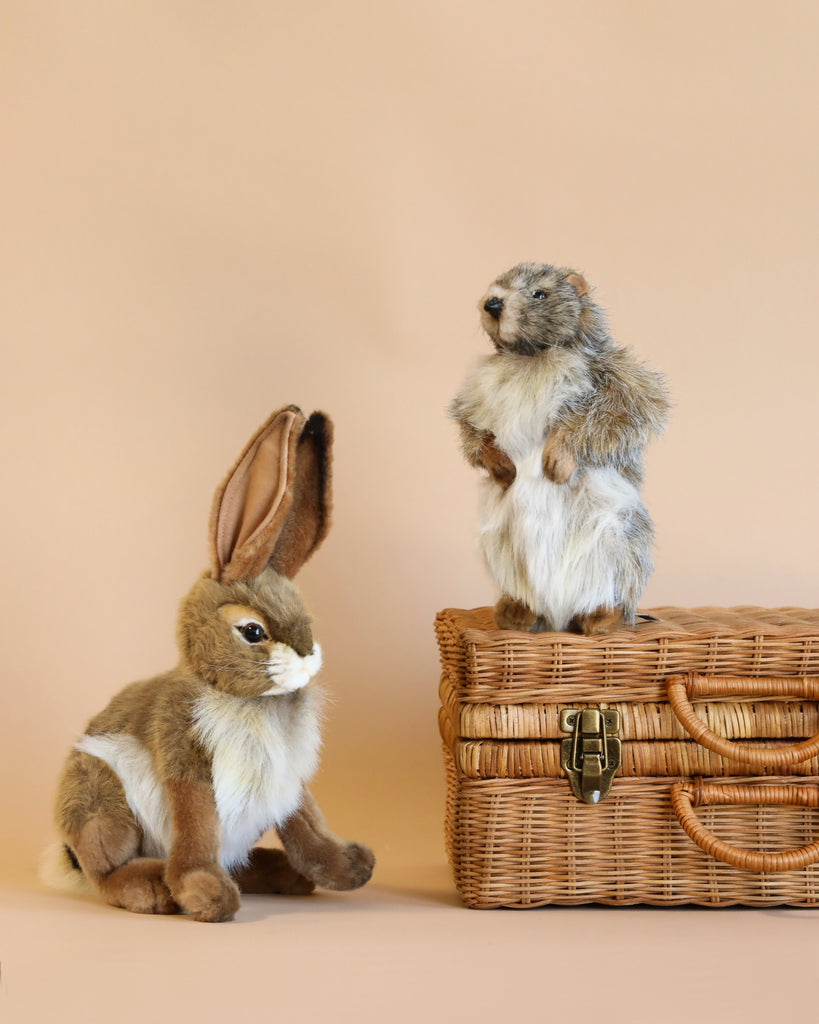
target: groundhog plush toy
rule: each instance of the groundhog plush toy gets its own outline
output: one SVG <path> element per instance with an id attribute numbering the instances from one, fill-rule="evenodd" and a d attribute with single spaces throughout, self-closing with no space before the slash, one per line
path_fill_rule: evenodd
<path id="1" fill-rule="evenodd" d="M 589 635 L 609 632 L 634 622 L 637 603 L 651 571 L 652 522 L 641 499 L 644 451 L 650 439 L 662 430 L 669 404 L 662 377 L 611 341 L 603 310 L 593 301 L 586 279 L 574 270 L 524 262 L 499 277 L 480 301 L 481 321 L 496 349 L 473 369 L 449 410 L 460 426 L 463 450 L 469 463 L 488 472 L 482 488 L 480 538 L 487 564 L 502 592 L 493 612 L 498 628 L 531 631 L 569 630 Z"/>

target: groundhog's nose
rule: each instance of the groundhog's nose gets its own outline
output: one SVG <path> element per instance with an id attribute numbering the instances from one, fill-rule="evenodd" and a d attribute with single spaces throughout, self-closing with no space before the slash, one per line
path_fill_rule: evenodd
<path id="1" fill-rule="evenodd" d="M 503 300 L 497 297 L 490 297 L 484 304 L 484 310 L 490 314 L 494 319 L 499 320 L 503 306 Z"/>

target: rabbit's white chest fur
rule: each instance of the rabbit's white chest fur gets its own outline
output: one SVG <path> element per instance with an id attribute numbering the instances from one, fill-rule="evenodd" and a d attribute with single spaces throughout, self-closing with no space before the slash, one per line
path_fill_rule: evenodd
<path id="1" fill-rule="evenodd" d="M 193 730 L 212 759 L 212 783 L 221 829 L 220 861 L 226 870 L 245 863 L 250 849 L 265 830 L 281 824 L 298 808 L 304 784 L 316 770 L 320 745 L 320 691 L 311 686 L 292 696 L 245 700 L 214 690 L 199 698 L 192 707 Z M 128 803 L 144 832 L 143 855 L 166 857 L 171 844 L 171 829 L 165 793 L 154 772 L 149 752 L 139 740 L 128 734 L 83 735 L 76 748 L 100 758 L 110 765 L 122 782 Z"/>
<path id="2" fill-rule="evenodd" d="M 282 824 L 299 806 L 303 786 L 317 768 L 320 743 L 319 710 L 320 692 L 311 686 L 292 698 L 286 697 L 246 701 L 215 691 L 197 701 L 194 710 L 195 731 L 212 757 L 213 789 L 222 829 L 221 861 L 226 868 L 245 862 L 252 845 L 266 829 Z"/>

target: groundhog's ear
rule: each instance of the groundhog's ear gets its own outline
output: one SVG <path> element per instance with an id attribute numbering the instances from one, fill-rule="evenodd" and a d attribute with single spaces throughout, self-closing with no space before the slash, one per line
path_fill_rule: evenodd
<path id="1" fill-rule="evenodd" d="M 577 293 L 578 297 L 582 297 L 587 294 L 589 290 L 589 286 L 581 274 L 574 272 L 567 276 L 566 281 L 572 285 Z"/>

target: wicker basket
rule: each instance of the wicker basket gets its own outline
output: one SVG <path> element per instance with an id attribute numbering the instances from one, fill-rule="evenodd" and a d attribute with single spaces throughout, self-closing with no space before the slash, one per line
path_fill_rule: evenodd
<path id="1" fill-rule="evenodd" d="M 584 903 L 818 906 L 819 900 L 819 610 L 742 608 L 654 609 L 651 620 L 607 636 L 590 638 L 560 632 L 534 635 L 495 630 L 490 609 L 443 611 L 435 619 L 442 664 L 440 725 L 447 767 L 446 842 L 458 889 L 468 906 L 485 908 Z M 615 741 L 621 757 L 608 794 L 597 803 L 582 802 L 573 792 L 562 765 L 561 746 L 571 740 L 564 727 L 586 708 L 619 727 Z"/>

